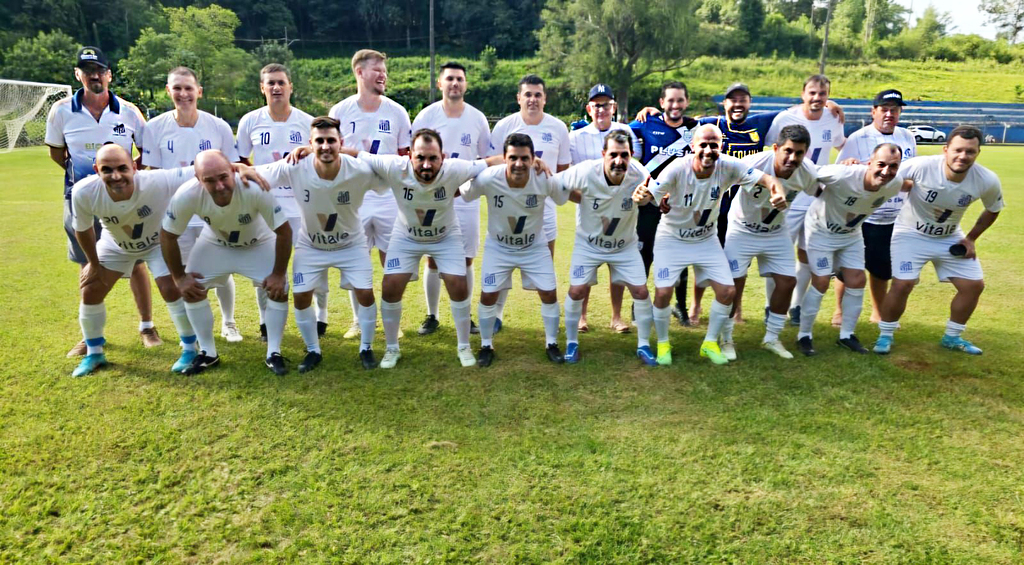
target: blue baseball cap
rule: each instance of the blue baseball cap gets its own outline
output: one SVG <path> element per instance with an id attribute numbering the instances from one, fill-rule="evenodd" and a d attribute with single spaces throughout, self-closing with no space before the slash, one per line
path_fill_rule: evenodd
<path id="1" fill-rule="evenodd" d="M 604 96 L 612 99 L 613 101 L 615 98 L 614 93 L 611 87 L 606 84 L 600 83 L 595 85 L 589 90 L 588 101 L 598 97 Z"/>

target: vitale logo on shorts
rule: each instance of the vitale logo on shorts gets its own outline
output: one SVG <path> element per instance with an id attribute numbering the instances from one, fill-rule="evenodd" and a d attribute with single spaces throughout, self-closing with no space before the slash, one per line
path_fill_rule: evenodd
<path id="1" fill-rule="evenodd" d="M 913 268 L 911 261 L 901 261 L 899 267 L 900 273 L 908 273 L 912 272 Z"/>
<path id="2" fill-rule="evenodd" d="M 577 266 L 573 268 L 572 272 L 572 276 L 575 278 L 581 278 L 583 277 L 585 272 L 585 268 L 582 266 Z"/>
<path id="3" fill-rule="evenodd" d="M 442 201 L 446 199 L 446 189 L 442 186 L 434 191 L 433 197 L 434 201 Z"/>
<path id="4" fill-rule="evenodd" d="M 400 264 L 400 260 L 397 258 L 389 258 L 391 259 L 387 259 L 386 266 L 389 269 L 398 268 Z"/>
<path id="5" fill-rule="evenodd" d="M 657 271 L 657 278 L 661 280 L 668 279 L 669 277 L 669 269 L 667 268 L 662 268 Z"/>
<path id="6" fill-rule="evenodd" d="M 489 286 L 493 286 L 496 282 L 496 278 L 495 274 L 491 273 L 486 273 L 484 276 L 484 284 Z"/>
<path id="7" fill-rule="evenodd" d="M 526 199 L 525 204 L 526 208 L 536 208 L 538 205 L 538 199 L 536 195 L 529 195 Z"/>
<path id="8" fill-rule="evenodd" d="M 962 195 L 958 201 L 958 207 L 964 207 L 969 206 L 973 200 L 973 196 L 968 194 L 964 194 L 966 195 Z"/>
<path id="9" fill-rule="evenodd" d="M 830 267 L 829 266 L 829 259 L 825 257 L 821 257 L 816 261 L 816 265 L 817 267 L 822 269 Z"/>
<path id="10" fill-rule="evenodd" d="M 346 205 L 350 204 L 350 193 L 347 191 L 343 191 L 338 193 L 337 198 L 337 203 L 340 204 Z"/>
<path id="11" fill-rule="evenodd" d="M 212 142 L 209 140 L 204 139 L 200 141 L 199 147 L 199 151 L 206 151 L 212 149 Z"/>
<path id="12" fill-rule="evenodd" d="M 246 213 L 247 214 L 240 214 L 238 217 L 238 223 L 244 225 L 251 223 L 252 219 L 250 214 Z"/>
<path id="13" fill-rule="evenodd" d="M 148 205 L 144 205 L 137 210 L 137 215 L 140 217 L 147 217 L 153 213 L 151 209 Z"/>

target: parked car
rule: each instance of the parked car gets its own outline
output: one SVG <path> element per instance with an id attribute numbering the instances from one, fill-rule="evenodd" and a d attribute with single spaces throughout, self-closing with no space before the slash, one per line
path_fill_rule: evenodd
<path id="1" fill-rule="evenodd" d="M 923 125 L 913 125 L 907 128 L 914 136 L 917 142 L 927 141 L 938 142 L 946 141 L 946 134 L 939 130 L 931 126 Z"/>

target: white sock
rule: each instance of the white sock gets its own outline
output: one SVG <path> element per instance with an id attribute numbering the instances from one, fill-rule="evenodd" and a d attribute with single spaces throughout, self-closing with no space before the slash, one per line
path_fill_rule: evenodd
<path id="1" fill-rule="evenodd" d="M 509 289 L 504 289 L 499 292 L 498 297 L 495 306 L 496 306 L 495 315 L 496 318 L 503 320 L 505 307 L 507 299 L 509 293 Z"/>
<path id="2" fill-rule="evenodd" d="M 557 337 L 559 329 L 560 319 L 560 309 L 557 301 L 550 304 L 541 303 L 541 311 L 545 332 L 546 345 L 557 344 Z"/>
<path id="3" fill-rule="evenodd" d="M 87 354 L 91 355 L 94 354 L 102 353 L 105 340 L 103 336 L 106 319 L 106 310 L 105 303 L 89 305 L 80 302 L 79 317 L 80 326 L 87 346 Z"/>
<path id="4" fill-rule="evenodd" d="M 167 307 L 173 324 L 177 330 L 181 344 L 184 350 L 194 350 L 196 347 L 196 335 L 188 319 L 185 307 L 184 299 L 180 298 L 173 302 L 167 303 Z"/>
<path id="5" fill-rule="evenodd" d="M 644 346 L 649 346 L 649 338 L 653 321 L 653 308 L 650 296 L 644 300 L 633 300 L 634 313 L 637 331 L 637 336 L 638 348 Z"/>
<path id="6" fill-rule="evenodd" d="M 790 308 L 801 306 L 801 319 L 802 317 L 802 303 L 810 285 L 812 273 L 808 264 L 797 261 L 796 276 L 796 286 L 791 301 Z"/>
<path id="7" fill-rule="evenodd" d="M 786 315 L 769 312 L 767 321 L 765 334 L 763 342 L 767 343 L 779 340 L 779 335 L 785 327 Z"/>
<path id="8" fill-rule="evenodd" d="M 441 285 L 441 281 L 438 270 L 429 268 L 429 263 L 425 263 L 423 274 L 423 283 L 427 309 L 427 314 L 436 318 L 438 317 L 439 304 Z"/>
<path id="9" fill-rule="evenodd" d="M 316 307 L 316 321 L 324 324 L 328 323 L 328 301 L 329 287 L 326 280 L 324 280 L 324 285 L 314 291 L 314 295 Z"/>
<path id="10" fill-rule="evenodd" d="M 822 302 L 824 295 L 811 285 L 807 291 L 801 304 L 800 323 L 798 338 L 811 337 L 814 323 Z"/>
<path id="11" fill-rule="evenodd" d="M 215 289 L 215 293 L 220 306 L 222 318 L 222 325 L 230 323 L 235 323 L 234 310 L 235 312 L 235 283 L 232 276 L 228 275 L 226 284 Z"/>
<path id="12" fill-rule="evenodd" d="M 729 312 L 732 305 L 726 305 L 721 303 L 716 300 L 713 300 L 710 308 L 708 322 L 708 328 L 705 337 L 705 341 L 717 341 L 723 327 L 729 319 Z"/>
<path id="13" fill-rule="evenodd" d="M 359 306 L 358 324 L 359 324 L 361 336 L 360 347 L 360 351 L 372 349 L 372 345 L 375 335 L 377 319 L 377 307 L 375 302 L 367 306 Z"/>
<path id="14" fill-rule="evenodd" d="M 769 276 L 770 277 L 765 278 L 765 307 L 770 307 L 771 299 L 774 292 L 776 286 L 774 278 Z"/>
<path id="15" fill-rule="evenodd" d="M 185 309 L 189 322 L 195 331 L 199 344 L 199 348 L 203 351 L 210 357 L 217 357 L 217 352 L 213 332 L 213 327 L 214 323 L 212 310 L 208 299 L 204 299 L 198 302 L 192 303 L 185 302 Z"/>
<path id="16" fill-rule="evenodd" d="M 945 335 L 955 338 L 959 338 L 964 330 L 966 329 L 966 324 L 959 324 L 948 319 L 946 326 Z"/>
<path id="17" fill-rule="evenodd" d="M 578 325 L 582 315 L 582 300 L 575 300 L 567 295 L 564 305 L 565 326 L 566 340 L 566 345 L 573 343 L 578 343 Z"/>
<path id="18" fill-rule="evenodd" d="M 146 329 L 151 329 L 155 327 L 154 322 L 151 320 L 147 321 L 140 321 L 139 326 L 139 330 L 140 332 Z"/>
<path id="19" fill-rule="evenodd" d="M 354 291 L 350 290 L 348 292 L 349 300 L 352 312 L 353 326 L 357 323 L 360 306 L 356 298 Z"/>
<path id="20" fill-rule="evenodd" d="M 384 330 L 386 343 L 386 348 L 398 348 L 398 333 L 400 328 L 402 309 L 402 301 L 390 302 L 382 299 L 380 305 L 380 313 Z"/>
<path id="21" fill-rule="evenodd" d="M 469 297 L 461 301 L 451 301 L 451 310 L 456 331 L 457 337 L 457 347 L 468 347 L 470 344 L 470 331 L 471 303 Z"/>
<path id="22" fill-rule="evenodd" d="M 265 324 L 265 315 L 268 299 L 266 291 L 261 287 L 254 287 L 256 297 L 258 306 L 259 322 L 261 326 Z"/>
<path id="23" fill-rule="evenodd" d="M 272 353 L 280 353 L 281 343 L 283 336 L 284 328 L 287 320 L 288 306 L 287 302 L 279 302 L 272 300 L 268 300 L 266 314 L 267 335 L 268 339 L 267 344 L 267 357 L 269 358 Z"/>
<path id="24" fill-rule="evenodd" d="M 669 325 L 671 317 L 672 306 L 670 305 L 663 308 L 653 306 L 653 320 L 656 331 L 658 343 L 665 343 L 669 341 Z"/>
<path id="25" fill-rule="evenodd" d="M 314 309 L 311 306 L 303 309 L 295 308 L 294 313 L 295 321 L 306 347 L 307 351 L 321 353 Z M 269 330 L 268 332 L 268 342 L 269 340 Z"/>
<path id="26" fill-rule="evenodd" d="M 893 321 L 889 322 L 885 321 L 880 321 L 878 325 L 880 332 L 880 337 L 886 336 L 892 338 L 899 325 L 899 321 Z"/>
<path id="27" fill-rule="evenodd" d="M 841 302 L 843 311 L 839 337 L 843 339 L 849 338 L 854 333 L 857 321 L 862 311 L 863 306 L 864 288 L 851 288 L 847 286 Z"/>
<path id="28" fill-rule="evenodd" d="M 482 347 L 493 347 L 492 340 L 497 307 L 496 304 L 489 306 L 479 302 L 478 307 L 478 326 L 480 333 Z"/>
<path id="29" fill-rule="evenodd" d="M 722 326 L 721 333 L 722 341 L 728 343 L 733 342 L 733 333 L 735 322 L 733 318 L 728 316 Z M 731 309 L 731 306 L 728 307 Z"/>

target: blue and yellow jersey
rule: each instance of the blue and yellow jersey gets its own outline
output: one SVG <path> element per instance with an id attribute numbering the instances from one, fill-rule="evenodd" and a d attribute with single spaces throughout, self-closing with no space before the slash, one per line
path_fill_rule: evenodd
<path id="1" fill-rule="evenodd" d="M 699 120 L 699 124 L 715 124 L 723 133 L 723 145 L 722 152 L 733 157 L 740 158 L 763 151 L 766 135 L 774 119 L 779 112 L 765 112 L 767 113 L 749 114 L 745 120 L 738 124 L 730 124 L 724 116 L 703 117 Z"/>

